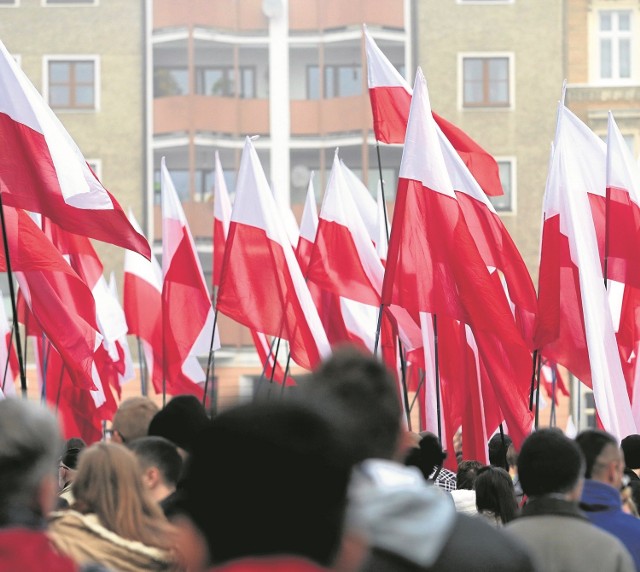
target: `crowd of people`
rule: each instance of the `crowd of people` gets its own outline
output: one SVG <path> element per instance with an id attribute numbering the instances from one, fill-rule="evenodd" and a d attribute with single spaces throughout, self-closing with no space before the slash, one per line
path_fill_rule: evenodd
<path id="1" fill-rule="evenodd" d="M 541 429 L 531 434 L 517 451 L 506 433 L 496 433 L 488 443 L 489 465 L 458 457 L 456 473 L 443 467 L 446 456 L 436 435 L 406 432 L 394 380 L 384 366 L 372 357 L 348 348 L 337 351 L 295 389 L 276 399 L 264 399 L 230 409 L 210 419 L 195 396 L 176 396 L 161 410 L 145 396 L 124 400 L 113 419 L 110 439 L 88 446 L 78 438 L 63 443 L 54 413 L 37 404 L 14 398 L 0 403 L 0 571 L 141 571 L 300 572 L 519 571 L 640 571 L 640 523 L 636 502 L 640 488 L 640 434 L 627 437 L 621 444 L 601 430 L 584 430 L 574 441 L 556 429 Z"/>

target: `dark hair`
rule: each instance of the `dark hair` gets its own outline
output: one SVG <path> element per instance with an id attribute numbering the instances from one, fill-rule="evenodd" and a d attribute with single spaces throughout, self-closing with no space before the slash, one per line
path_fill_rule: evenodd
<path id="1" fill-rule="evenodd" d="M 355 463 L 370 458 L 391 459 L 395 454 L 400 432 L 401 409 L 396 386 L 390 372 L 379 360 L 352 347 L 345 346 L 335 350 L 332 356 L 320 365 L 305 389 L 301 391 L 301 398 L 322 409 L 334 422 L 352 449 Z"/>
<path id="2" fill-rule="evenodd" d="M 456 476 L 456 488 L 459 490 L 465 489 L 470 490 L 474 489 L 474 484 L 476 480 L 479 470 L 485 466 L 478 461 L 472 460 L 467 461 L 462 461 L 458 466 L 458 470 Z"/>
<path id="3" fill-rule="evenodd" d="M 575 441 L 583 453 L 585 460 L 585 469 L 584 476 L 589 479 L 592 478 L 593 470 L 597 460 L 604 448 L 608 445 L 612 445 L 618 448 L 618 443 L 612 435 L 604 431 L 593 429 L 591 430 L 585 430 L 578 434 Z"/>
<path id="4" fill-rule="evenodd" d="M 517 501 L 515 495 L 513 482 L 508 472 L 502 468 L 490 466 L 479 468 L 475 482 L 476 500 L 476 505 L 479 512 L 490 512 L 500 519 L 503 524 L 508 523 L 516 517 L 518 509 Z"/>
<path id="5" fill-rule="evenodd" d="M 169 486 L 176 486 L 180 476 L 182 468 L 182 459 L 175 445 L 165 438 L 152 436 L 137 439 L 127 445 L 130 450 L 133 451 L 143 469 L 151 467 L 156 467 L 159 471 L 165 484 Z"/>
<path id="6" fill-rule="evenodd" d="M 200 400 L 193 395 L 179 395 L 172 398 L 163 409 L 157 412 L 149 424 L 148 435 L 163 437 L 186 451 L 190 451 L 192 442 L 199 431 L 208 424 L 208 416 Z"/>
<path id="7" fill-rule="evenodd" d="M 332 562 L 340 545 L 348 484 L 352 465 L 329 421 L 309 406 L 295 401 L 286 400 L 278 402 L 257 402 L 226 411 L 215 418 L 195 440 L 184 484 L 185 508 L 206 539 L 213 562 L 217 565 L 238 558 L 279 554 L 298 555 L 325 566 Z"/>
<path id="8" fill-rule="evenodd" d="M 70 469 L 74 470 L 77 468 L 78 460 L 81 451 L 86 448 L 86 444 L 84 440 L 80 438 L 71 438 L 66 441 L 63 453 L 60 460 L 61 464 Z"/>
<path id="9" fill-rule="evenodd" d="M 636 434 L 632 434 L 621 440 L 621 447 L 624 453 L 625 459 L 625 466 L 630 469 L 636 469 L 640 468 L 640 435 Z"/>
<path id="10" fill-rule="evenodd" d="M 518 473 L 523 492 L 528 496 L 532 497 L 555 493 L 567 493 L 575 487 L 582 473 L 584 462 L 583 455 L 576 443 L 567 437 L 560 431 L 556 429 L 541 429 L 528 436 L 521 448 L 518 460 Z"/>
<path id="11" fill-rule="evenodd" d="M 405 466 L 416 466 L 422 473 L 425 479 L 429 479 L 430 475 L 434 471 L 435 467 L 440 466 L 446 457 L 446 453 L 444 453 L 436 435 L 428 432 L 422 432 L 418 448 L 413 448 L 408 454 L 405 460 Z"/>
<path id="12" fill-rule="evenodd" d="M 488 442 L 488 452 L 490 465 L 503 468 L 507 470 L 509 469 L 509 465 L 508 452 L 513 443 L 511 438 L 506 434 L 502 435 L 499 433 L 495 433 Z M 504 446 L 503 443 L 503 437 L 504 439 Z"/>

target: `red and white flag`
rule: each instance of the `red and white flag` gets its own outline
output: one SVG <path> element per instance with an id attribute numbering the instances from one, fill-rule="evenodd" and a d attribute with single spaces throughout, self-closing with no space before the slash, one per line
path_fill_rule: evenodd
<path id="1" fill-rule="evenodd" d="M 43 214 L 66 230 L 136 251 L 147 257 L 151 254 L 148 244 L 129 224 L 125 214 L 115 198 L 105 189 L 87 164 L 82 154 L 61 123 L 0 41 L 0 139 L 3 149 L 0 159 L 0 188 L 3 204 Z"/>
<path id="2" fill-rule="evenodd" d="M 247 137 L 242 157 L 237 183 L 237 187 L 217 303 L 218 310 L 240 323 L 259 332 L 289 340 L 292 359 L 305 369 L 313 369 L 330 351 L 328 340 L 281 220 L 281 216 L 251 140 Z"/>
<path id="3" fill-rule="evenodd" d="M 365 27 L 364 32 L 367 58 L 368 82 L 376 139 L 385 143 L 404 144 L 412 92 L 411 87 L 395 68 L 377 45 Z M 433 112 L 434 119 L 487 195 L 494 196 L 502 195 L 503 191 L 499 176 L 499 168 L 494 158 L 462 130 Z"/>
<path id="4" fill-rule="evenodd" d="M 557 132 L 545 195 L 539 285 L 539 305 L 536 336 L 536 345 L 544 356 L 566 367 L 581 380 L 592 387 L 598 414 L 604 428 L 620 439 L 637 432 L 632 412 L 617 346 L 609 299 L 605 288 L 596 232 L 589 203 L 589 194 L 600 195 L 606 184 L 606 153 L 604 143 L 561 103 L 559 107 Z"/>
<path id="5" fill-rule="evenodd" d="M 162 298 L 164 376 L 166 380 L 187 379 L 194 383 L 193 390 L 197 395 L 202 390 L 197 384 L 205 381 L 205 374 L 198 360 L 198 356 L 208 356 L 210 349 L 217 350 L 220 346 L 217 328 L 214 334 L 214 314 L 209 294 L 195 245 L 176 191 L 163 157 L 161 165 L 163 252 L 162 261 L 163 275 Z"/>
<path id="6" fill-rule="evenodd" d="M 128 326 L 127 330 L 119 337 L 115 341 L 115 351 L 110 348 L 109 352 L 117 366 L 119 385 L 121 386 L 135 378 L 135 374 L 133 360 L 127 338 Z M 124 316 L 124 311 L 119 302 L 118 290 L 114 273 L 110 274 L 109 287 L 113 299 Z"/>
<path id="7" fill-rule="evenodd" d="M 444 160 L 435 123 L 431 112 L 425 78 L 419 69 L 416 79 L 402 162 L 381 303 L 400 305 L 415 317 L 424 312 L 457 320 L 471 326 L 482 360 L 490 371 L 498 405 L 507 420 L 515 442 L 521 441 L 529 433 L 531 416 L 527 406 L 530 357 L 518 331 L 500 283 L 492 278 L 467 225 Z"/>
<path id="8" fill-rule="evenodd" d="M 213 253 L 213 286 L 219 286 L 220 282 L 220 276 L 231 215 L 231 204 L 218 152 L 216 150 L 215 159 L 215 178 L 214 201 Z"/>
<path id="9" fill-rule="evenodd" d="M 4 304 L 0 302 L 0 388 L 4 396 L 11 396 L 16 394 L 15 385 L 14 383 L 19 374 L 19 365 L 15 348 L 13 341 L 12 328 L 9 323 L 5 310 Z M 0 300 L 4 298 L 1 291 L 0 293 Z"/>
<path id="10" fill-rule="evenodd" d="M 318 217 L 313 180 L 313 171 L 310 177 L 300 225 L 300 234 L 298 244 L 296 251 L 296 257 L 300 266 L 303 276 L 307 276 L 307 269 L 311 256 L 318 226 Z"/>
<path id="11" fill-rule="evenodd" d="M 149 376 L 156 393 L 161 393 L 163 385 L 162 315 L 162 270 L 154 255 L 148 260 L 136 253 L 126 250 L 124 262 L 123 308 L 128 326 L 128 333 L 137 337 L 141 342 Z M 167 378 L 167 391 L 171 394 L 183 393 L 180 387 L 174 387 L 173 378 Z M 131 211 L 129 215 L 131 224 L 140 232 L 140 227 Z M 187 387 L 191 388 L 192 382 L 187 380 Z"/>

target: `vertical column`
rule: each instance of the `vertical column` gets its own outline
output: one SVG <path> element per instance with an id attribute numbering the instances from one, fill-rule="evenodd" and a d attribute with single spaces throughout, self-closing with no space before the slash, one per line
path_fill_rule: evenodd
<path id="1" fill-rule="evenodd" d="M 263 5 L 263 11 L 269 19 L 269 101 L 271 144 L 271 163 L 270 168 L 271 180 L 283 204 L 290 204 L 290 102 L 289 79 L 288 10 L 288 0 L 264 0 Z"/>

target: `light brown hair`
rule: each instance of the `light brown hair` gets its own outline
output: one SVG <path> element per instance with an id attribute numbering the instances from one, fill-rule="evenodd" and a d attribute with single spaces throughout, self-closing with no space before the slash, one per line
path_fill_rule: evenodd
<path id="1" fill-rule="evenodd" d="M 159 410 L 158 406 L 148 397 L 141 396 L 137 396 L 125 400 L 120 405 L 113 418 L 112 425 L 112 429 L 120 434 L 123 442 L 130 442 L 141 437 L 147 436 L 150 423 L 153 418 Z"/>
<path id="2" fill-rule="evenodd" d="M 73 491 L 76 500 L 73 508 L 79 512 L 96 514 L 103 526 L 122 537 L 141 542 L 146 545 L 166 549 L 170 546 L 170 526 L 158 505 L 152 501 L 144 487 L 141 476 L 141 469 L 134 454 L 121 445 L 109 443 L 97 443 L 83 451 L 80 457 L 76 479 L 73 485 Z"/>

